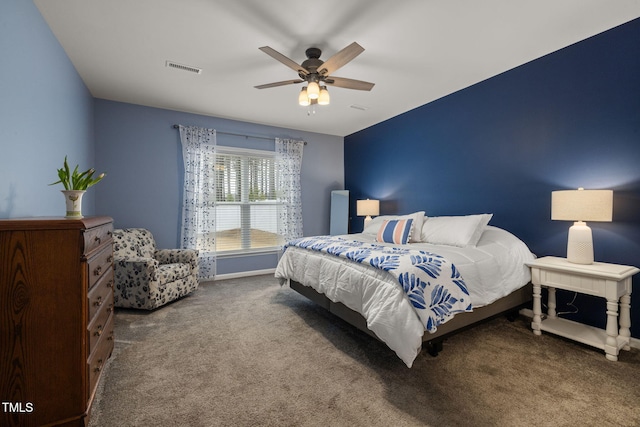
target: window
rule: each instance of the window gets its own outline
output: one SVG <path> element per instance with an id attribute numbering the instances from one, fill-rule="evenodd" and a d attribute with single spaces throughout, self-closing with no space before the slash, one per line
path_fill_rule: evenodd
<path id="1" fill-rule="evenodd" d="M 226 254 L 276 249 L 283 243 L 277 231 L 278 213 L 276 191 L 275 153 L 271 152 L 227 148 L 218 146 L 214 175 L 216 192 L 215 223 L 216 251 L 220 254 Z"/>

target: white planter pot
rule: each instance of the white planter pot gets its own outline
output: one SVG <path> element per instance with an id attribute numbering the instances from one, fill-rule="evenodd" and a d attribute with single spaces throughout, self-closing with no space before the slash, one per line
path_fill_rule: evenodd
<path id="1" fill-rule="evenodd" d="M 66 207 L 66 218 L 74 218 L 76 219 L 83 218 L 82 211 L 82 197 L 86 190 L 61 190 L 65 197 Z"/>

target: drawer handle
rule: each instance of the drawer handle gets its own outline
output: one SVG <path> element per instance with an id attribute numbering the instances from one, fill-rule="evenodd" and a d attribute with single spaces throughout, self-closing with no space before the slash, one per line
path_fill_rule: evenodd
<path id="1" fill-rule="evenodd" d="M 102 335 L 103 331 L 102 325 L 99 325 L 97 328 L 96 333 L 95 331 L 94 335 L 99 337 L 100 336 Z"/>
<path id="2" fill-rule="evenodd" d="M 101 240 L 100 236 L 96 236 L 94 240 L 99 243 L 101 242 Z"/>
<path id="3" fill-rule="evenodd" d="M 103 302 L 102 300 L 102 296 L 98 296 L 97 300 L 94 302 L 94 306 L 98 306 L 97 307 L 101 306 Z"/>
<path id="4" fill-rule="evenodd" d="M 113 256 L 111 255 L 107 258 L 107 262 L 110 263 L 113 261 Z"/>
<path id="5" fill-rule="evenodd" d="M 99 364 L 95 367 L 94 372 L 100 372 L 103 364 L 103 359 L 100 359 L 96 362 Z"/>
<path id="6" fill-rule="evenodd" d="M 114 310 L 114 305 L 112 304 L 110 304 L 107 310 L 107 312 L 113 312 Z"/>
<path id="7" fill-rule="evenodd" d="M 99 275 L 102 273 L 102 269 L 101 266 L 98 266 L 94 271 L 94 275 L 98 276 Z"/>
<path id="8" fill-rule="evenodd" d="M 110 288 L 113 288 L 113 281 L 110 280 L 108 281 L 106 286 Z"/>

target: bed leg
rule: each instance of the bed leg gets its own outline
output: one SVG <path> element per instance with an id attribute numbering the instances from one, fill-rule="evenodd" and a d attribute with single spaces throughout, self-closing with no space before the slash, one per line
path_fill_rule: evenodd
<path id="1" fill-rule="evenodd" d="M 429 355 L 433 357 L 437 357 L 439 353 L 439 352 L 443 350 L 443 341 L 429 341 L 423 344 L 424 349 L 425 348 Z"/>
<path id="2" fill-rule="evenodd" d="M 516 311 L 511 311 L 506 314 L 506 317 L 509 322 L 513 322 L 518 319 L 519 313 Z"/>

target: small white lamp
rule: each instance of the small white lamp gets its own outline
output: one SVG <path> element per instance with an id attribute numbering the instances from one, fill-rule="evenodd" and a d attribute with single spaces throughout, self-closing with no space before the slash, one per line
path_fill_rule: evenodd
<path id="1" fill-rule="evenodd" d="M 613 190 L 586 190 L 580 188 L 576 190 L 552 191 L 551 214 L 551 220 L 562 220 L 575 221 L 569 230 L 567 248 L 567 260 L 572 263 L 583 264 L 592 264 L 594 260 L 592 236 L 591 230 L 584 221 L 591 221 L 612 222 Z"/>
<path id="2" fill-rule="evenodd" d="M 366 216 L 364 220 L 364 227 L 366 228 L 367 224 L 372 220 L 371 215 L 375 216 L 379 215 L 379 200 L 373 200 L 368 199 L 364 200 L 357 200 L 357 216 Z"/>

